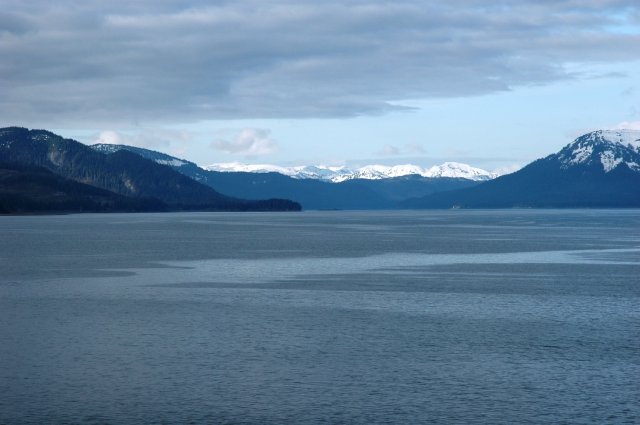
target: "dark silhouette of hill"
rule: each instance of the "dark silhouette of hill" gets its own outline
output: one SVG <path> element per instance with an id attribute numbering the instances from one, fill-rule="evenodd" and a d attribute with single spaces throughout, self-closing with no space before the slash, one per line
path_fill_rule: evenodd
<path id="1" fill-rule="evenodd" d="M 32 130 L 16 127 L 0 128 L 0 161 L 43 167 L 65 178 L 114 192 L 125 196 L 143 198 L 156 198 L 173 210 L 232 210 L 236 211 L 299 210 L 301 205 L 291 201 L 282 199 L 254 200 L 245 200 L 224 195 L 207 186 L 185 176 L 169 167 L 144 158 L 125 149 L 107 155 L 71 139 L 66 139 L 45 130 Z"/>
<path id="2" fill-rule="evenodd" d="M 44 168 L 13 163 L 0 163 L 0 213 L 8 214 L 51 212 L 126 212 L 163 211 L 167 209 L 166 205 L 157 199 L 134 198 L 128 197 L 61 177 Z"/>

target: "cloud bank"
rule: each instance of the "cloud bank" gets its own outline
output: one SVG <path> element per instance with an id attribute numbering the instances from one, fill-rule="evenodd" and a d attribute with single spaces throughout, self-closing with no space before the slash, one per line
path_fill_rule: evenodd
<path id="1" fill-rule="evenodd" d="M 210 2 L 198 0 L 85 1 L 5 0 L 0 17 L 0 115 L 5 122 L 54 126 L 127 125 L 187 122 L 207 119 L 348 117 L 403 109 L 402 100 L 480 95 L 522 86 L 583 77 L 574 64 L 639 60 L 640 56 L 640 9 L 637 0 L 498 0 L 479 2 L 474 0 L 379 2 L 375 1 L 247 0 Z"/>

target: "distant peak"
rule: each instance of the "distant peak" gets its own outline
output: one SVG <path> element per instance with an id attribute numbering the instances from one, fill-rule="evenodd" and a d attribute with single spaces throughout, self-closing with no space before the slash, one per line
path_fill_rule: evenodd
<path id="1" fill-rule="evenodd" d="M 640 130 L 618 129 L 615 130 L 598 130 L 582 135 L 566 146 L 557 155 L 551 155 L 558 158 L 565 169 L 578 165 L 591 165 L 601 167 L 605 174 L 624 164 L 633 171 L 640 171 Z"/>
<path id="2" fill-rule="evenodd" d="M 489 180 L 498 176 L 493 173 L 465 164 L 454 162 L 449 162 L 426 169 L 412 164 L 403 164 L 391 166 L 376 164 L 368 165 L 356 168 L 341 166 L 311 165 L 288 167 L 266 164 L 244 164 L 236 162 L 211 164 L 202 168 L 209 170 L 223 172 L 253 172 L 258 173 L 275 172 L 299 179 L 315 179 L 336 182 L 358 179 L 375 180 L 413 175 L 417 175 L 429 178 L 459 178 L 478 181 Z"/>
<path id="3" fill-rule="evenodd" d="M 467 164 L 456 162 L 446 162 L 442 164 L 432 167 L 427 171 L 428 177 L 441 177 L 466 178 L 472 180 L 489 180 L 498 176 L 497 174 L 488 172 L 488 171 L 471 166 Z"/>
<path id="4" fill-rule="evenodd" d="M 631 146 L 637 149 L 640 148 L 640 130 L 624 129 L 597 130 L 579 137 L 573 143 L 577 142 L 582 139 L 595 142 L 615 143 L 627 146 Z"/>

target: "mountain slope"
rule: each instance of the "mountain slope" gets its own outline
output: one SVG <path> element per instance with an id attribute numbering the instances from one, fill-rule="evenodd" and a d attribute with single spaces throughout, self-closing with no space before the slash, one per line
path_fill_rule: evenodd
<path id="1" fill-rule="evenodd" d="M 422 196 L 440 191 L 475 186 L 478 182 L 460 178 L 427 178 L 415 174 L 383 179 L 347 179 L 337 183 L 327 179 L 317 178 L 296 178 L 277 172 L 225 172 L 204 170 L 191 162 L 150 150 L 123 145 L 101 145 L 91 146 L 101 152 L 116 152 L 120 150 L 126 150 L 170 166 L 175 170 L 200 182 L 216 188 L 228 195 L 250 199 L 266 197 L 295 199 L 306 209 L 374 209 L 393 208 L 397 202 L 408 198 Z"/>
<path id="2" fill-rule="evenodd" d="M 453 207 L 474 208 L 537 207 L 640 207 L 640 136 L 640 132 L 628 130 L 618 131 L 605 131 L 601 130 L 581 136 L 558 152 L 533 162 L 517 172 L 481 184 L 473 188 L 435 194 L 420 198 L 404 201 L 399 205 L 409 208 L 449 208 Z"/>
<path id="3" fill-rule="evenodd" d="M 167 166 L 192 179 L 202 183 L 207 172 L 194 163 L 189 161 L 177 158 L 164 153 L 147 149 L 127 145 L 115 144 L 94 144 L 89 146 L 92 150 L 109 155 L 121 151 L 126 151 L 130 152 L 161 165 Z"/>
<path id="4" fill-rule="evenodd" d="M 126 212 L 159 211 L 166 210 L 167 206 L 158 200 L 126 197 L 106 190 L 73 181 L 59 176 L 44 168 L 11 163 L 0 163 L 0 213 L 66 212 Z"/>
<path id="5" fill-rule="evenodd" d="M 45 130 L 31 130 L 15 127 L 0 129 L 0 161 L 43 167 L 63 177 L 127 196 L 159 199 L 173 209 L 240 210 L 299 210 L 299 204 L 284 200 L 248 201 L 226 196 L 179 173 L 170 168 L 125 150 L 121 150 L 108 155 L 70 139 L 65 139 Z"/>

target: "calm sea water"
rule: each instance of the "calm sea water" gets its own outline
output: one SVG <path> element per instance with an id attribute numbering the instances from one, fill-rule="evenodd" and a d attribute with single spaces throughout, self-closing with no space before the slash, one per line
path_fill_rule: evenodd
<path id="1" fill-rule="evenodd" d="M 0 217 L 0 423 L 235 423 L 239 424 L 302 423 L 578 423 L 583 424 L 640 423 L 640 211 L 514 211 L 370 212 L 310 212 L 286 214 L 234 214 L 218 213 L 81 215 L 34 217 Z"/>

